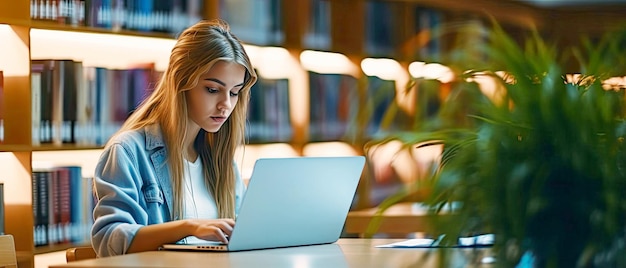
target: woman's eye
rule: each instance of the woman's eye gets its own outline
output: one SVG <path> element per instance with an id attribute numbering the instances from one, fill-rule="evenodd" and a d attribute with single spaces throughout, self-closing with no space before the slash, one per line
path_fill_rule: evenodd
<path id="1" fill-rule="evenodd" d="M 232 92 L 231 90 L 230 95 L 232 97 L 234 97 L 239 95 L 239 92 Z"/>
<path id="2" fill-rule="evenodd" d="M 206 88 L 209 93 L 217 93 L 219 90 L 215 88 L 210 88 L 208 87 Z"/>

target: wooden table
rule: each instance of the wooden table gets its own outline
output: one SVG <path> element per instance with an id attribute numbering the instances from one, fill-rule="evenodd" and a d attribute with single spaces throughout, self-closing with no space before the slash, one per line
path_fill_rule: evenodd
<path id="1" fill-rule="evenodd" d="M 51 268 L 59 268 L 82 267 L 86 268 L 107 267 L 233 267 L 271 267 L 275 268 L 288 267 L 326 268 L 330 267 L 337 268 L 357 267 L 361 268 L 374 267 L 378 268 L 383 267 L 389 268 L 398 267 L 437 267 L 437 253 L 446 250 L 455 255 L 455 267 L 467 267 L 463 264 L 471 252 L 483 255 L 488 254 L 488 249 L 468 249 L 378 248 L 374 246 L 403 241 L 403 239 L 376 239 L 346 238 L 332 244 L 235 252 L 228 253 L 206 252 L 172 251 L 153 251 L 103 258 L 79 261 L 70 263 L 51 266 Z M 479 265 L 471 267 L 482 267 Z M 487 265 L 483 267 L 492 267 Z"/>
<path id="2" fill-rule="evenodd" d="M 404 235 L 411 233 L 422 232 L 427 233 L 433 229 L 430 226 L 429 217 L 427 209 L 418 203 L 399 203 L 388 208 L 382 215 L 379 227 L 373 231 L 376 233 L 380 233 Z M 354 234 L 363 235 L 367 232 L 373 230 L 368 230 L 369 223 L 375 218 L 378 208 L 370 208 L 368 209 L 349 211 L 344 228 L 344 233 L 349 234 Z"/>

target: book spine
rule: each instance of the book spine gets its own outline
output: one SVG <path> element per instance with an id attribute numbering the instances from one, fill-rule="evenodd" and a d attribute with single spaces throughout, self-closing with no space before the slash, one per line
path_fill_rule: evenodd
<path id="1" fill-rule="evenodd" d="M 62 100 L 61 113 L 61 139 L 62 143 L 69 143 L 74 144 L 76 143 L 75 130 L 77 118 L 77 94 L 79 81 L 77 79 L 82 76 L 82 70 L 77 70 L 75 61 L 70 60 L 61 60 L 59 63 L 62 70 L 62 77 L 61 75 L 62 82 L 60 83 L 63 87 L 61 92 L 60 92 Z"/>
<path id="2" fill-rule="evenodd" d="M 53 170 L 46 173 L 48 176 L 48 194 L 49 199 L 48 206 L 48 244 L 52 245 L 57 243 L 61 240 L 60 237 L 59 226 L 60 228 L 60 202 L 59 187 L 58 174 Z"/>
<path id="3" fill-rule="evenodd" d="M 69 185 L 70 189 L 69 193 L 70 199 L 70 242 L 79 243 L 83 242 L 84 232 L 85 232 L 82 218 L 84 213 L 86 213 L 86 205 L 83 203 L 84 197 L 82 196 L 87 194 L 87 192 L 83 191 L 84 187 L 82 184 L 85 182 L 82 178 L 82 168 L 79 166 L 67 166 L 66 168 L 69 172 Z"/>
<path id="4" fill-rule="evenodd" d="M 41 141 L 41 130 L 40 128 L 42 119 L 41 114 L 42 109 L 41 105 L 42 99 L 41 101 L 42 84 L 41 82 L 42 78 L 42 74 L 33 70 L 31 73 L 31 130 L 32 134 L 31 145 L 35 146 L 39 145 Z"/>
<path id="5" fill-rule="evenodd" d="M 40 224 L 41 205 L 41 201 L 39 198 L 39 188 L 38 173 L 33 170 L 31 179 L 32 185 L 32 199 L 33 221 L 33 231 L 34 245 L 37 246 L 41 245 L 42 241 L 41 240 L 39 227 L 41 223 Z"/>
<path id="6" fill-rule="evenodd" d="M 39 245 L 45 245 L 49 244 L 49 240 L 50 228 L 49 224 L 50 200 L 50 190 L 49 183 L 50 185 L 51 176 L 50 171 L 35 171 L 36 176 L 37 180 L 37 191 L 39 212 L 38 219 L 39 217 L 37 229 Z"/>
<path id="7" fill-rule="evenodd" d="M 58 193 L 57 191 L 58 209 L 58 223 L 57 227 L 58 235 L 58 243 L 66 243 L 70 242 L 71 236 L 71 201 L 70 176 L 70 172 L 68 168 L 64 167 L 57 167 L 55 169 L 57 176 L 58 186 L 57 184 Z"/>

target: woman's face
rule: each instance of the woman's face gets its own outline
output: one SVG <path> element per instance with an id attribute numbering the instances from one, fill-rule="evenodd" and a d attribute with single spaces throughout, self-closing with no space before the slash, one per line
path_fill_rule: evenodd
<path id="1" fill-rule="evenodd" d="M 208 72 L 201 75 L 197 86 L 185 92 L 189 119 L 194 123 L 201 128 L 208 132 L 217 132 L 230 115 L 238 101 L 240 91 L 244 86 L 245 68 L 241 65 L 235 62 L 223 61 L 217 61 Z"/>

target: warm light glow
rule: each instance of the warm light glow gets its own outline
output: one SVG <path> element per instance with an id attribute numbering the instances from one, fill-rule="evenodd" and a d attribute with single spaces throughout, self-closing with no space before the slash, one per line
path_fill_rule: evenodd
<path id="1" fill-rule="evenodd" d="M 235 160 L 241 172 L 241 175 L 244 180 L 248 180 L 251 176 L 254 165 L 257 159 L 262 158 L 271 158 L 294 157 L 299 156 L 295 149 L 290 144 L 284 143 L 275 143 L 273 144 L 247 145 L 238 147 L 235 154 Z"/>
<path id="2" fill-rule="evenodd" d="M 32 165 L 33 169 L 57 166 L 66 166 L 77 165 L 82 167 L 82 177 L 93 177 L 96 165 L 103 150 L 101 149 L 95 149 L 93 150 L 78 150 L 74 151 L 70 150 L 56 151 L 38 151 L 32 153 Z"/>
<path id="3" fill-rule="evenodd" d="M 257 69 L 257 74 L 261 77 L 267 79 L 288 79 L 290 91 L 289 92 L 290 114 L 292 124 L 297 128 L 305 127 L 309 108 L 308 103 L 308 80 L 306 72 L 301 66 L 298 60 L 287 49 L 278 47 L 261 47 L 249 45 L 245 45 L 244 47 L 249 56 L 253 66 Z"/>
<path id="4" fill-rule="evenodd" d="M 493 76 L 496 75 L 503 79 L 508 79 L 512 78 L 505 73 L 500 71 L 493 74 L 489 74 L 482 72 L 477 72 L 471 77 L 467 79 L 467 82 L 472 82 L 477 83 L 479 88 L 484 95 L 488 97 L 491 101 L 497 104 L 501 103 L 504 97 L 505 89 L 499 81 L 500 80 Z"/>
<path id="5" fill-rule="evenodd" d="M 565 83 L 572 84 L 577 84 L 580 80 L 582 77 L 582 75 L 578 73 L 574 73 L 576 74 L 566 74 L 565 77 Z"/>
<path id="6" fill-rule="evenodd" d="M 626 88 L 626 76 L 622 77 L 612 77 L 602 81 L 602 88 L 606 90 L 617 90 Z M 585 84 L 591 81 L 583 81 L 589 79 L 595 79 L 589 76 L 585 77 L 582 74 L 576 73 L 574 74 L 565 74 L 565 83 L 574 84 Z"/>
<path id="7" fill-rule="evenodd" d="M 259 47 L 250 45 L 246 45 L 245 48 L 253 65 L 257 70 L 259 75 L 267 79 L 282 79 L 291 77 L 295 68 L 300 68 L 299 64 L 290 53 L 289 51 L 284 48 L 276 47 Z"/>
<path id="8" fill-rule="evenodd" d="M 294 254 L 292 257 L 292 258 L 294 262 L 293 267 L 296 268 L 309 268 L 313 267 L 312 261 L 312 257 L 308 255 L 300 254 Z"/>
<path id="9" fill-rule="evenodd" d="M 386 143 L 373 146 L 367 152 L 374 171 L 375 179 L 383 181 L 389 179 L 392 174 L 396 174 L 402 182 L 407 183 L 415 182 L 417 180 L 424 178 L 432 171 L 431 168 L 439 163 L 441 154 L 443 149 L 443 145 L 438 144 L 419 147 L 415 145 L 410 148 L 404 147 L 402 142 L 396 140 Z"/>
<path id="10" fill-rule="evenodd" d="M 304 69 L 315 72 L 325 74 L 344 74 L 358 77 L 360 71 L 356 65 L 345 55 L 338 53 L 314 51 L 310 50 L 305 50 L 300 55 L 300 61 Z"/>
<path id="11" fill-rule="evenodd" d="M 602 83 L 603 88 L 607 90 L 613 90 L 626 89 L 626 76 L 622 76 L 624 77 L 614 77 L 604 80 Z"/>
<path id="12" fill-rule="evenodd" d="M 0 24 L 0 68 L 3 72 L 3 75 L 7 77 L 12 76 L 28 76 L 30 72 L 29 51 L 28 45 L 24 43 L 9 25 Z"/>
<path id="13" fill-rule="evenodd" d="M 36 59 L 70 59 L 83 62 L 83 66 L 95 66 L 116 69 L 128 68 L 138 64 L 154 63 L 157 70 L 165 70 L 168 63 L 171 50 L 175 43 L 175 39 L 133 36 L 115 34 L 93 33 L 36 29 L 31 29 L 31 58 Z"/>
<path id="14" fill-rule="evenodd" d="M 409 72 L 413 78 L 418 78 L 431 79 L 438 80 L 443 83 L 448 83 L 453 81 L 455 77 L 453 71 L 449 67 L 442 65 L 438 63 L 431 63 L 427 64 L 423 62 L 412 62 L 409 66 Z"/>
<path id="15" fill-rule="evenodd" d="M 361 67 L 364 73 L 368 76 L 375 76 L 381 79 L 395 81 L 396 91 L 396 101 L 401 109 L 408 113 L 414 113 L 415 95 L 414 90 L 408 91 L 406 87 L 409 81 L 409 73 L 400 63 L 392 59 L 378 58 L 367 58 L 361 61 Z"/>
<path id="16" fill-rule="evenodd" d="M 305 145 L 303 149 L 303 155 L 306 156 L 354 156 L 358 154 L 354 148 L 348 144 L 344 142 L 316 142 L 314 143 L 310 143 Z"/>
<path id="17" fill-rule="evenodd" d="M 398 62 L 392 59 L 380 58 L 364 58 L 361 63 L 361 68 L 367 76 L 376 76 L 384 80 L 397 80 L 405 75 L 406 71 Z"/>
<path id="18" fill-rule="evenodd" d="M 30 173 L 24 168 L 15 154 L 7 152 L 2 152 L 0 155 L 0 168 L 2 171 L 0 175 L 0 182 L 3 182 L 4 186 L 4 193 L 5 203 L 10 204 L 32 204 L 32 185 Z"/>

